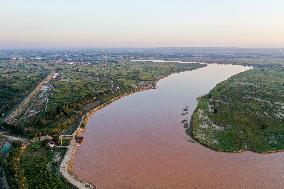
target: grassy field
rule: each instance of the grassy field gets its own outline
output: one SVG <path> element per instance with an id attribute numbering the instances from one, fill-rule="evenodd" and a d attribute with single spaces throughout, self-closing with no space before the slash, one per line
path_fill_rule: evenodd
<path id="1" fill-rule="evenodd" d="M 249 150 L 257 152 L 267 152 L 280 150 L 284 150 L 284 69 L 280 67 L 270 68 L 254 69 L 237 75 L 219 84 L 207 95 L 199 98 L 198 106 L 192 117 L 191 123 L 191 127 L 188 131 L 194 139 L 211 148 L 220 151 L 224 151 L 235 152 L 245 150 Z"/>

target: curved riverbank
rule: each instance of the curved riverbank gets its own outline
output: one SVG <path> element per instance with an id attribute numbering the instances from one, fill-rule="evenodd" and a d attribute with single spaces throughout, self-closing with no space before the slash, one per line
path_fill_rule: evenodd
<path id="1" fill-rule="evenodd" d="M 81 180 L 80 180 L 73 171 L 72 172 L 73 168 L 74 156 L 75 156 L 77 151 L 80 146 L 75 140 L 75 136 L 80 136 L 85 131 L 84 128 L 87 123 L 93 114 L 98 111 L 110 104 L 126 96 L 136 93 L 148 90 L 155 89 L 156 85 L 156 84 L 159 80 L 169 76 L 169 75 L 163 77 L 156 81 L 151 85 L 140 87 L 120 95 L 102 104 L 90 111 L 85 115 L 82 118 L 78 128 L 73 132 L 73 136 L 67 148 L 67 152 L 66 152 L 62 161 L 60 165 L 60 172 L 61 174 L 64 178 L 66 180 L 71 184 L 76 187 L 81 189 L 93 189 L 97 187 L 92 184 Z"/>
<path id="2" fill-rule="evenodd" d="M 283 138 L 283 119 L 284 113 L 283 108 L 284 102 L 281 98 L 284 88 L 281 87 L 283 79 L 283 71 L 278 69 L 262 70 L 258 68 L 239 74 L 219 84 L 206 95 L 199 98 L 198 106 L 191 119 L 191 136 L 202 144 L 216 151 L 239 153 L 238 152 L 250 151 L 263 154 L 268 154 L 283 151 L 284 147 Z"/>
<path id="3" fill-rule="evenodd" d="M 60 165 L 60 172 L 64 179 L 72 185 L 77 188 L 88 189 L 94 189 L 95 187 L 95 186 L 87 182 L 82 181 L 78 179 L 74 173 L 72 171 L 72 166 L 71 162 L 73 158 L 75 153 L 79 146 L 76 141 L 75 138 L 75 134 L 71 140 L 63 159 Z M 79 128 L 74 132 L 79 133 L 80 133 L 81 128 Z"/>
<path id="4" fill-rule="evenodd" d="M 198 113 L 199 108 L 197 107 L 192 116 L 190 122 L 190 127 L 186 129 L 186 132 L 189 137 L 195 141 L 209 149 L 214 151 L 217 152 L 224 153 L 222 152 L 229 153 L 237 153 L 235 154 L 249 152 L 266 155 L 275 153 L 284 152 L 284 150 L 274 150 L 261 152 L 257 151 L 255 151 L 248 149 L 243 149 L 235 151 L 229 151 L 223 150 L 216 148 L 213 147 L 206 142 L 202 140 L 201 140 L 192 133 L 192 127 L 198 127 L 197 123 L 194 122 L 197 121 L 198 118 L 194 117 L 199 115 L 198 114 L 197 111 Z"/>
<path id="5" fill-rule="evenodd" d="M 214 64 L 197 70 L 172 75 L 159 81 L 156 89 L 130 95 L 111 104 L 92 115 L 85 127 L 86 131 L 82 135 L 85 139 L 74 158 L 73 171 L 80 179 L 95 184 L 98 188 L 117 189 L 128 189 L 133 188 L 137 189 L 152 188 L 174 189 L 187 188 L 210 188 L 215 189 L 230 188 L 234 189 L 247 188 L 257 189 L 272 188 L 281 188 L 284 183 L 284 153 L 264 154 L 258 154 L 250 152 L 236 153 L 230 153 L 216 152 L 197 143 L 190 142 L 184 131 L 184 126 L 181 122 L 193 113 L 197 105 L 196 97 L 205 95 L 219 83 L 238 73 L 246 70 L 244 66 L 230 65 L 220 65 Z M 188 114 L 184 115 L 184 107 L 188 107 Z"/>

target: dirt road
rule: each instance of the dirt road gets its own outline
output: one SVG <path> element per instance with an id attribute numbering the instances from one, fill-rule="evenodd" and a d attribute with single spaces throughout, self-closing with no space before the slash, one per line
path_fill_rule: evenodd
<path id="1" fill-rule="evenodd" d="M 15 122 L 18 116 L 20 116 L 28 107 L 31 100 L 41 91 L 42 87 L 53 79 L 53 75 L 56 73 L 53 71 L 43 80 L 37 85 L 34 89 L 20 104 L 11 114 L 6 117 L 5 121 L 9 124 L 11 124 Z"/>

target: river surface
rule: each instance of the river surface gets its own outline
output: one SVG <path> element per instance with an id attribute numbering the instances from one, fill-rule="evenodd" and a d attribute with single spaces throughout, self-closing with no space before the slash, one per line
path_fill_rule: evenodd
<path id="1" fill-rule="evenodd" d="M 206 67 L 191 71 L 172 75 L 159 81 L 156 89 L 136 93 L 123 98 L 95 113 L 88 122 L 84 135 L 85 141 L 80 147 L 75 157 L 73 170 L 79 179 L 93 183 L 100 189 L 172 189 L 209 188 L 213 189 L 228 188 L 253 188 L 257 189 L 266 188 L 284 188 L 284 153 L 265 154 L 258 154 L 250 152 L 238 153 L 239 154 L 215 152 L 197 143 L 190 142 L 181 122 L 185 117 L 190 117 L 197 105 L 196 98 L 207 93 L 218 83 L 233 75 L 248 69 L 242 66 L 210 64 Z M 187 105 L 189 110 L 187 116 L 181 115 Z"/>

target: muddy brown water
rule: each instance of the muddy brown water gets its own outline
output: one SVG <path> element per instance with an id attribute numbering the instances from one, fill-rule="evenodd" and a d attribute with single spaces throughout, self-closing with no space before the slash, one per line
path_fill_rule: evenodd
<path id="1" fill-rule="evenodd" d="M 75 157 L 73 169 L 78 178 L 92 183 L 100 189 L 167 189 L 200 188 L 233 188 L 237 189 L 244 188 L 284 188 L 284 153 L 260 154 L 249 152 L 237 153 L 239 154 L 215 152 L 197 143 L 189 142 L 189 138 L 185 133 L 182 122 L 186 117 L 190 117 L 197 104 L 196 98 L 207 93 L 218 83 L 233 75 L 248 69 L 242 66 L 212 64 L 197 70 L 172 75 L 159 81 L 156 89 L 136 93 L 123 98 L 95 113 L 88 122 L 84 135 L 85 141 L 80 147 Z M 181 115 L 188 105 L 188 116 Z"/>

